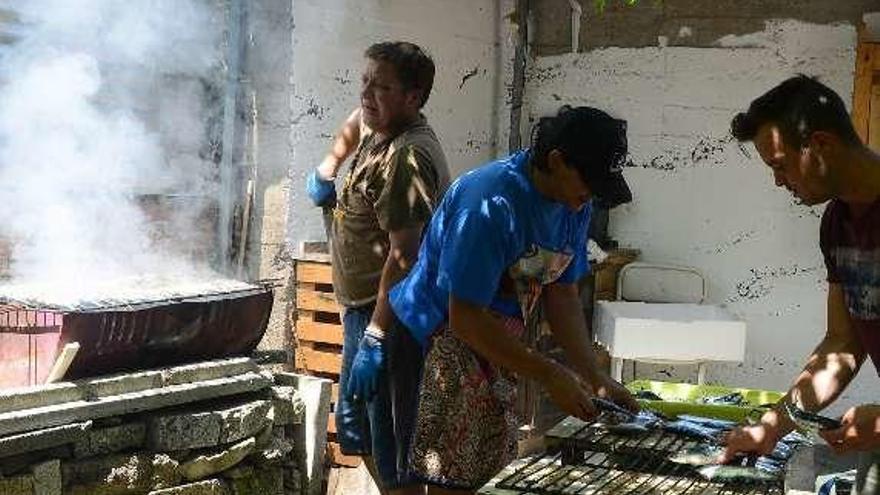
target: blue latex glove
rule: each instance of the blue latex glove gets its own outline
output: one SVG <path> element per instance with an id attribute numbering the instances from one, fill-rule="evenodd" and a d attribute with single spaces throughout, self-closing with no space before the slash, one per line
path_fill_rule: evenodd
<path id="1" fill-rule="evenodd" d="M 316 206 L 333 206 L 336 200 L 335 183 L 331 180 L 326 180 L 321 178 L 318 173 L 316 168 L 307 176 L 306 190 L 310 198 Z"/>
<path id="2" fill-rule="evenodd" d="M 386 354 L 383 340 L 372 335 L 366 334 L 360 339 L 358 350 L 353 360 L 347 387 L 347 395 L 353 399 L 368 402 L 377 392 L 380 377 L 386 366 Z"/>

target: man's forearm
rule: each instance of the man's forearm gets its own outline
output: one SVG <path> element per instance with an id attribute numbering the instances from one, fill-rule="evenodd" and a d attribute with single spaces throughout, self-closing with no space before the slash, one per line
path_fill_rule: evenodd
<path id="1" fill-rule="evenodd" d="M 393 325 L 394 316 L 388 296 L 390 289 L 400 280 L 405 276 L 408 271 L 411 264 L 402 266 L 399 261 L 389 254 L 384 265 L 379 285 L 375 308 L 371 319 L 371 323 L 386 332 L 391 330 Z"/>
<path id="2" fill-rule="evenodd" d="M 545 381 L 554 371 L 554 363 L 514 338 L 509 337 L 504 327 L 502 318 L 494 315 L 484 308 L 458 301 L 450 297 L 450 329 L 476 353 L 495 365 L 534 380 Z"/>
<path id="3" fill-rule="evenodd" d="M 417 259 L 423 225 L 420 224 L 394 231 L 389 233 L 389 251 L 384 264 L 378 288 L 376 304 L 371 320 L 371 325 L 386 332 L 392 329 L 394 318 L 388 295 L 392 287 L 407 274 Z"/>
<path id="4" fill-rule="evenodd" d="M 579 373 L 591 382 L 602 373 L 597 366 L 597 360 L 590 344 L 589 332 L 583 315 L 583 311 L 576 288 L 573 284 L 552 284 L 545 289 L 547 292 L 544 301 L 547 319 L 555 339 L 564 350 L 571 366 Z"/>
<path id="5" fill-rule="evenodd" d="M 352 112 L 335 135 L 333 143 L 329 151 L 318 168 L 319 172 L 323 179 L 327 180 L 336 176 L 338 169 L 342 164 L 353 152 L 357 148 L 360 138 L 360 109 L 358 108 Z"/>
<path id="6" fill-rule="evenodd" d="M 812 353 L 805 366 L 790 389 L 774 408 L 762 416 L 761 422 L 771 426 L 776 430 L 777 440 L 796 427 L 783 409 L 782 404 L 791 403 L 808 411 L 817 412 L 834 402 L 854 377 L 864 359 L 860 344 L 833 334 L 825 337 Z"/>
<path id="7" fill-rule="evenodd" d="M 833 403 L 854 377 L 865 359 L 859 343 L 852 338 L 845 339 L 828 335 L 816 348 L 785 398 L 795 404 L 809 411 L 818 411 Z"/>

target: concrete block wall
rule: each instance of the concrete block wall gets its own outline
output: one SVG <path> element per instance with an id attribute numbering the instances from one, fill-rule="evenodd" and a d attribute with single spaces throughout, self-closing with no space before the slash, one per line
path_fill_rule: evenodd
<path id="1" fill-rule="evenodd" d="M 599 12 L 591 1 L 579 0 L 582 5 L 581 22 L 578 51 L 584 52 L 597 48 L 617 47 L 632 48 L 656 46 L 659 39 L 670 46 L 715 47 L 721 37 L 743 36 L 761 32 L 768 21 L 789 19 L 811 24 L 829 25 L 842 23 L 855 25 L 861 21 L 864 12 L 878 9 L 875 0 L 844 0 L 832 3 L 822 0 L 724 0 L 709 2 L 696 2 L 689 0 L 640 0 L 630 5 L 620 0 L 608 0 L 604 11 Z M 571 10 L 568 2 L 559 0 L 533 0 L 532 5 L 534 20 L 533 49 L 540 55 L 562 54 L 571 51 Z"/>
<path id="2" fill-rule="evenodd" d="M 777 188 L 750 143 L 742 148 L 729 137 L 729 120 L 757 96 L 784 79 L 799 72 L 816 76 L 836 90 L 849 105 L 852 93 L 856 28 L 851 19 L 861 17 L 866 2 L 847 2 L 835 13 L 809 2 L 805 7 L 783 6 L 776 2 L 740 2 L 729 6 L 678 1 L 642 2 L 622 13 L 614 9 L 607 20 L 593 15 L 584 21 L 583 53 L 567 53 L 568 11 L 565 5 L 542 10 L 537 6 L 534 55 L 527 77 L 528 120 L 553 112 L 563 103 L 596 106 L 627 120 L 634 167 L 625 171 L 635 196 L 633 203 L 611 212 L 611 235 L 625 245 L 643 250 L 641 260 L 695 266 L 707 276 L 710 303 L 723 305 L 748 323 L 747 356 L 745 363 L 710 365 L 708 381 L 755 388 L 785 389 L 825 331 L 825 272 L 818 246 L 818 226 L 823 207 L 808 208 L 797 204 L 787 192 Z M 691 25 L 678 10 L 686 3 L 702 10 L 699 17 L 717 21 L 705 37 L 677 47 L 666 31 Z M 880 386 L 870 363 L 833 409 L 873 400 Z M 693 367 L 637 365 L 638 376 L 660 379 L 695 379 Z M 666 23 L 654 25 L 626 24 L 611 32 L 621 16 L 651 16 L 663 14 Z M 814 23 L 796 19 L 804 15 L 820 16 Z M 623 377 L 632 378 L 633 369 L 628 368 Z M 741 29 L 748 16 L 750 29 Z M 740 23 L 728 19 L 740 15 Z"/>
<path id="3" fill-rule="evenodd" d="M 251 360 L 237 358 L 30 388 L 5 390 L 0 397 L 0 492 L 5 495 L 87 495 L 158 494 L 279 495 L 320 493 L 323 458 L 310 450 L 320 439 L 308 437 L 310 417 L 320 418 L 319 431 L 326 429 L 326 410 L 329 405 L 329 384 L 317 395 L 307 390 L 314 387 L 296 375 L 262 373 Z"/>

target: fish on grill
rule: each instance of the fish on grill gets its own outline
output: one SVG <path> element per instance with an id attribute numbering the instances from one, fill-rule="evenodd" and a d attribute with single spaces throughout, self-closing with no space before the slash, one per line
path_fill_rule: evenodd
<path id="1" fill-rule="evenodd" d="M 724 465 L 712 465 L 703 467 L 697 470 L 699 474 L 709 481 L 715 481 L 725 483 L 741 483 L 745 484 L 756 483 L 774 483 L 780 481 L 780 476 L 757 467 L 751 467 Z"/>
<path id="2" fill-rule="evenodd" d="M 703 444 L 697 444 L 680 451 L 669 457 L 669 459 L 672 463 L 694 466 L 703 466 L 717 464 L 718 457 L 722 454 L 724 449 L 720 446 Z"/>

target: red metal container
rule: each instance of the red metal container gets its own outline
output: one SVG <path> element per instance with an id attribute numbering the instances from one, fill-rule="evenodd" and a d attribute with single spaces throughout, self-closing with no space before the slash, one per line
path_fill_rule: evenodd
<path id="1" fill-rule="evenodd" d="M 77 342 L 81 346 L 64 377 L 68 379 L 163 366 L 236 355 L 246 355 L 253 351 L 265 332 L 272 306 L 272 291 L 268 287 L 236 292 L 140 304 L 123 308 L 106 308 L 83 311 L 65 311 L 25 308 L 10 304 L 0 305 L 0 387 L 24 386 L 44 383 L 59 352 L 68 343 Z"/>

